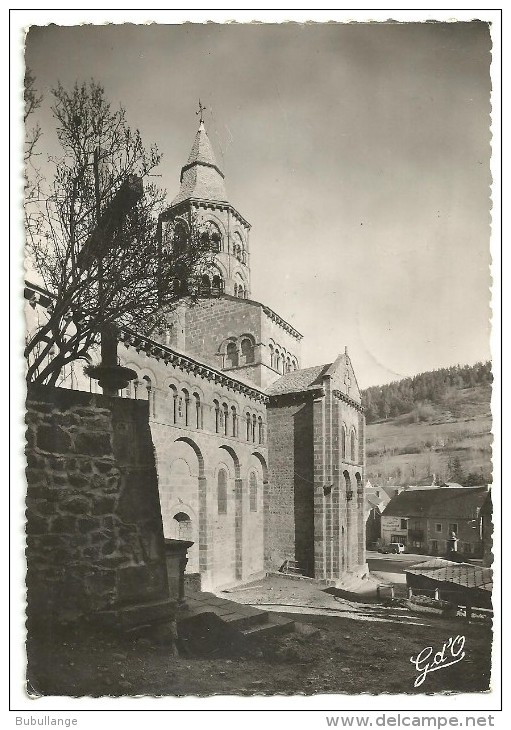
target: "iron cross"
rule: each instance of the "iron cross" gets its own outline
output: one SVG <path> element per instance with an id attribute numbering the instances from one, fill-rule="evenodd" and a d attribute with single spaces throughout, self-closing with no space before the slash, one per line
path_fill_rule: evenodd
<path id="1" fill-rule="evenodd" d="M 201 101 L 199 97 L 199 110 L 195 114 L 200 116 L 200 123 L 203 123 L 203 113 L 206 109 L 206 107 L 201 104 Z"/>

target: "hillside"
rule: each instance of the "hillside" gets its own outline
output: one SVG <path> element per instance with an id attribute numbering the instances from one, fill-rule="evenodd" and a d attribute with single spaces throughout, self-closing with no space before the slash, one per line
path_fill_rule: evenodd
<path id="1" fill-rule="evenodd" d="M 490 381 L 469 387 L 457 387 L 448 383 L 443 389 L 436 386 L 435 400 L 419 400 L 409 402 L 407 412 L 377 419 L 367 427 L 367 477 L 373 484 L 380 483 L 410 484 L 431 481 L 433 474 L 440 480 L 458 482 L 467 486 L 491 482 L 492 424 L 490 405 L 491 395 L 491 373 L 487 370 L 481 377 L 481 366 L 473 366 L 479 368 L 479 377 L 470 374 L 470 378 Z M 377 389 L 382 402 L 389 399 L 389 392 L 384 390 L 391 387 L 397 392 L 397 383 Z M 433 373 L 425 373 L 424 378 L 431 384 L 435 379 Z M 366 400 L 368 390 L 363 395 Z"/>

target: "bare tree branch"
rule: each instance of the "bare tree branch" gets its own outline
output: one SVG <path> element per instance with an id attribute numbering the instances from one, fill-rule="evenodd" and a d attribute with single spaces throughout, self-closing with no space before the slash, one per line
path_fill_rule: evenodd
<path id="1" fill-rule="evenodd" d="M 124 209 L 118 201 L 129 197 L 130 187 L 136 179 L 146 180 L 162 158 L 155 145 L 145 148 L 138 130 L 132 131 L 127 123 L 124 108 L 112 109 L 100 85 L 93 81 L 67 90 L 60 85 L 54 90 L 52 111 L 57 123 L 57 135 L 61 148 L 60 157 L 50 160 L 54 167 L 53 178 L 38 186 L 38 195 L 27 197 L 27 253 L 54 298 L 54 306 L 48 313 L 48 321 L 30 338 L 25 351 L 29 364 L 27 376 L 30 381 L 55 384 L 65 364 L 84 357 L 105 325 L 127 326 L 149 334 L 164 327 L 169 311 L 182 296 L 194 297 L 201 273 L 210 265 L 213 254 L 192 225 L 187 242 L 169 240 L 163 247 L 158 231 L 159 216 L 164 208 L 164 193 L 151 182 L 145 182 L 142 196 Z M 30 90 L 26 108 L 31 113 L 42 101 L 33 91 L 34 79 L 30 76 Z M 50 350 L 54 352 L 53 358 L 47 357 Z"/>

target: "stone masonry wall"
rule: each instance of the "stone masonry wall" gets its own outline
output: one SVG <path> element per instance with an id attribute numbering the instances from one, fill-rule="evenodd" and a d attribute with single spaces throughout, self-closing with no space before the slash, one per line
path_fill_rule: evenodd
<path id="1" fill-rule="evenodd" d="M 127 400 L 62 389 L 39 386 L 30 388 L 27 399 L 27 492 L 26 505 L 28 618 L 49 620 L 74 620 L 100 610 L 168 598 L 164 545 L 153 445 L 149 428 L 147 402 Z"/>
<path id="2" fill-rule="evenodd" d="M 296 560 L 308 574 L 313 575 L 314 547 L 314 483 L 312 396 L 290 397 L 270 403 L 267 410 L 268 432 L 269 481 L 265 497 L 266 505 L 265 536 L 265 564 L 268 569 L 279 569 L 286 559 Z"/>
<path id="3" fill-rule="evenodd" d="M 186 326 L 185 333 L 187 353 L 195 356 L 217 368 L 222 370 L 222 359 L 219 353 L 222 343 L 229 337 L 239 337 L 245 334 L 252 335 L 257 345 L 261 340 L 261 307 L 240 299 L 225 297 L 201 300 L 198 304 L 186 309 Z M 244 375 L 244 368 L 240 367 L 233 372 L 234 376 L 245 378 L 249 377 L 258 386 L 257 374 L 250 367 L 250 376 Z M 258 347 L 256 347 L 255 358 L 258 362 Z"/>

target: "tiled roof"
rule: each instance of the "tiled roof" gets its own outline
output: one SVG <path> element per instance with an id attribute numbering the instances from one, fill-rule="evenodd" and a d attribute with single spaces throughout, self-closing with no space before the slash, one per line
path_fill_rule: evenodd
<path id="1" fill-rule="evenodd" d="M 385 509 L 383 516 L 449 518 L 468 519 L 477 517 L 477 509 L 482 507 L 488 493 L 486 487 L 468 488 L 441 488 L 437 489 L 407 490 L 393 497 Z"/>
<path id="2" fill-rule="evenodd" d="M 323 376 L 331 366 L 331 362 L 330 364 L 321 365 L 294 371 L 283 375 L 266 389 L 266 394 L 271 396 L 292 393 L 299 393 L 315 387 L 321 387 Z"/>
<path id="3" fill-rule="evenodd" d="M 453 583 L 468 588 L 476 588 L 491 592 L 493 586 L 492 579 L 492 569 L 467 563 L 458 563 L 438 558 L 433 560 L 418 564 L 405 569 L 405 573 L 424 576 L 436 581 Z"/>

